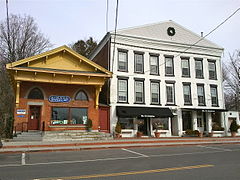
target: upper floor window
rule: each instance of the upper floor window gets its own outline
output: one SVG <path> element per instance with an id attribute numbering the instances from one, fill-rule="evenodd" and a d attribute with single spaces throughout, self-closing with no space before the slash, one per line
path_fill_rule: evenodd
<path id="1" fill-rule="evenodd" d="M 175 104 L 175 96 L 174 83 L 167 83 L 166 86 L 166 92 L 167 100 L 167 104 Z"/>
<path id="2" fill-rule="evenodd" d="M 128 71 L 128 67 L 127 62 L 128 64 L 127 55 L 127 51 L 121 50 L 119 50 L 118 53 L 118 70 L 120 71 L 124 71 L 124 72 Z"/>
<path id="3" fill-rule="evenodd" d="M 85 92 L 81 90 L 81 91 L 78 92 L 75 97 L 75 100 L 86 101 L 88 101 L 88 97 L 86 93 Z"/>
<path id="4" fill-rule="evenodd" d="M 158 75 L 159 73 L 159 66 L 158 68 L 159 64 L 158 56 L 154 55 L 150 55 L 150 74 L 153 75 Z"/>
<path id="5" fill-rule="evenodd" d="M 197 84 L 197 89 L 198 101 L 198 105 L 205 105 L 205 96 L 204 85 L 203 84 L 199 84 L 198 86 Z"/>
<path id="6" fill-rule="evenodd" d="M 196 59 L 195 62 L 195 71 L 196 75 L 195 73 L 196 77 L 197 78 L 203 78 L 203 64 L 202 60 L 200 60 Z"/>
<path id="7" fill-rule="evenodd" d="M 174 74 L 174 70 L 173 57 L 165 57 L 165 75 L 168 76 L 173 76 Z"/>
<path id="8" fill-rule="evenodd" d="M 210 88 L 211 96 L 211 100 L 212 106 L 218 106 L 218 97 L 217 90 L 217 86 L 213 85 L 211 85 Z"/>
<path id="9" fill-rule="evenodd" d="M 143 73 L 144 71 L 144 61 L 143 54 L 139 53 L 135 53 L 134 55 L 135 63 L 135 72 L 138 73 Z"/>
<path id="10" fill-rule="evenodd" d="M 127 103 L 128 101 L 128 80 L 126 79 L 118 79 L 118 102 L 122 102 Z"/>
<path id="11" fill-rule="evenodd" d="M 151 103 L 154 104 L 160 104 L 160 84 L 161 83 L 152 81 L 151 84 Z"/>
<path id="12" fill-rule="evenodd" d="M 39 88 L 33 88 L 28 95 L 28 99 L 44 99 L 44 96 L 42 92 Z"/>
<path id="13" fill-rule="evenodd" d="M 184 104 L 188 105 L 192 103 L 191 100 L 191 84 L 189 83 L 183 83 L 183 90 L 184 100 Z"/>
<path id="14" fill-rule="evenodd" d="M 209 74 L 209 79 L 217 79 L 216 72 L 216 66 L 215 61 L 210 61 L 208 62 Z"/>
<path id="15" fill-rule="evenodd" d="M 142 80 L 135 80 L 135 103 L 144 103 L 144 81 Z"/>
<path id="16" fill-rule="evenodd" d="M 185 77 L 190 77 L 190 72 L 189 59 L 183 59 L 181 60 L 182 72 L 182 76 Z"/>

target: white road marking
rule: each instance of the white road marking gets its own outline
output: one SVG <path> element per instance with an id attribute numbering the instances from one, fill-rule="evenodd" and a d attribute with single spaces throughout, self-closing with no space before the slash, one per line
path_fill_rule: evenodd
<path id="1" fill-rule="evenodd" d="M 198 147 L 203 147 L 209 149 L 219 150 L 226 151 L 231 151 L 233 150 L 229 149 L 214 147 L 208 146 L 198 145 Z"/>
<path id="2" fill-rule="evenodd" d="M 45 165 L 60 164 L 82 163 L 89 162 L 106 161 L 123 160 L 131 159 L 146 158 L 146 154 L 145 156 L 126 157 L 118 158 L 114 158 L 96 159 L 91 160 L 73 161 L 61 161 L 53 162 L 39 163 L 25 164 L 25 166 Z M 163 157 L 180 156 L 187 155 L 202 154 L 206 154 L 221 153 L 228 152 L 221 149 L 221 152 L 220 150 L 216 151 L 209 151 L 201 152 L 183 153 L 170 154 L 154 155 L 148 155 L 147 157 L 149 158 L 154 157 L 152 158 L 159 157 Z M 10 164 L 8 165 L 0 165 L 0 168 L 9 167 L 22 167 L 22 165 L 16 164 Z M 235 149 L 230 151 L 233 151 L 231 152 L 240 151 L 240 149 Z"/>
<path id="3" fill-rule="evenodd" d="M 149 157 L 149 156 L 136 152 L 128 149 L 122 148 L 122 150 L 135 154 L 145 157 Z"/>

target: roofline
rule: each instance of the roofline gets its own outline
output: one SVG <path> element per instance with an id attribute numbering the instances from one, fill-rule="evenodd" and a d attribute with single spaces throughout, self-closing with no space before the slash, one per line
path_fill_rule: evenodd
<path id="1" fill-rule="evenodd" d="M 158 42 L 168 43 L 172 44 L 183 45 L 187 46 L 191 46 L 193 45 L 191 44 L 181 43 L 166 41 L 154 39 L 144 37 L 138 36 L 129 35 L 121 34 L 117 34 L 115 35 L 117 36 L 121 36 L 125 37 L 134 38 L 145 40 L 153 41 Z M 193 46 L 194 47 L 207 48 L 211 49 L 222 50 L 223 52 L 224 48 L 222 48 L 218 47 L 220 48 L 206 46 L 194 45 Z M 110 34 L 114 36 L 115 34 L 112 33 Z"/>
<path id="2" fill-rule="evenodd" d="M 89 56 L 89 59 L 92 60 L 99 52 L 102 48 L 107 42 L 111 36 L 111 33 L 109 32 L 108 31 L 105 35 L 94 50 L 92 52 Z"/>
<path id="3" fill-rule="evenodd" d="M 199 38 L 203 38 L 200 35 L 188 29 L 172 20 L 168 20 L 166 21 L 162 21 L 155 23 L 146 24 L 138 26 L 137 26 L 126 28 L 121 29 L 117 30 L 117 34 L 121 34 L 121 31 L 134 29 L 136 28 L 140 28 L 154 25 L 162 23 L 172 22 L 173 23 L 187 31 L 199 37 Z M 224 49 L 224 48 L 209 40 L 205 38 L 203 39 L 205 40 L 217 47 L 200 46 L 198 47 L 205 47 L 219 49 Z M 138 37 L 145 38 L 141 36 L 136 36 L 128 35 L 127 36 L 134 37 Z M 110 31 L 110 34 L 113 35 L 115 34 L 114 31 Z M 169 41 L 157 40 L 159 41 L 166 42 L 171 42 Z M 187 45 L 193 45 L 191 44 L 184 44 Z M 180 43 L 175 43 L 178 44 L 182 44 Z M 123 33 L 122 35 L 124 35 Z M 146 39 L 148 39 L 147 37 Z M 153 40 L 152 38 L 151 40 Z M 173 43 L 172 41 L 171 43 Z"/>
<path id="4" fill-rule="evenodd" d="M 33 61 L 37 59 L 42 58 L 46 56 L 51 55 L 58 52 L 66 50 L 67 51 L 71 54 L 83 60 L 87 63 L 95 67 L 101 71 L 102 71 L 107 74 L 112 74 L 112 72 L 111 72 L 99 65 L 85 57 L 81 55 L 67 46 L 65 45 L 59 47 L 34 56 L 29 57 L 18 61 L 6 64 L 6 68 L 8 69 L 14 67 L 15 67 L 22 64 Z"/>

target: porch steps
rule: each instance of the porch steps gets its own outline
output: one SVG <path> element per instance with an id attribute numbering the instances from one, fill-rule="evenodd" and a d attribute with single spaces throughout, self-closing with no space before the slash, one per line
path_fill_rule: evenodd
<path id="1" fill-rule="evenodd" d="M 108 140 L 113 139 L 109 133 L 97 132 L 91 132 L 73 131 L 45 131 L 43 135 L 43 141 L 67 141 L 84 140 Z"/>
<path id="2" fill-rule="evenodd" d="M 25 132 L 17 133 L 17 137 L 13 137 L 13 140 L 11 141 L 16 142 L 27 142 L 31 141 L 29 142 L 34 141 L 42 141 L 42 132 L 40 131 L 28 131 L 30 132 Z"/>

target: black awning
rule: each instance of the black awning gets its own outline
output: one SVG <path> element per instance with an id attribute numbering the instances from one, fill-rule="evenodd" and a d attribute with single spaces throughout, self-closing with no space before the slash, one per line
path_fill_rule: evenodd
<path id="1" fill-rule="evenodd" d="M 215 108 L 217 109 L 202 108 L 183 108 L 183 110 L 192 110 L 196 111 L 209 112 L 225 112 L 229 110 L 226 109 L 219 109 Z"/>
<path id="2" fill-rule="evenodd" d="M 161 118 L 168 117 L 173 117 L 173 115 L 170 109 L 168 108 L 158 107 L 160 108 L 152 107 L 140 107 L 122 106 L 117 106 L 116 108 L 117 116 L 120 117 L 127 117 L 131 118 L 138 117 L 163 117 Z"/>

